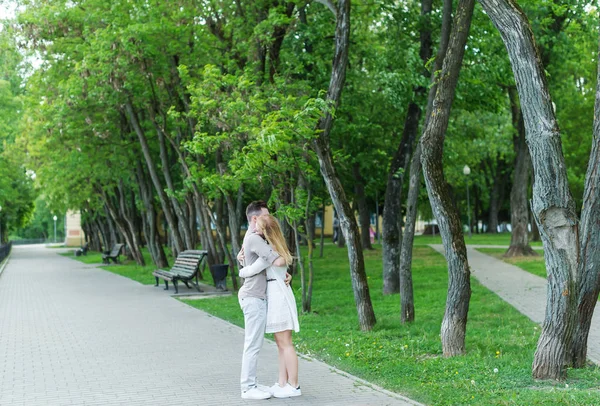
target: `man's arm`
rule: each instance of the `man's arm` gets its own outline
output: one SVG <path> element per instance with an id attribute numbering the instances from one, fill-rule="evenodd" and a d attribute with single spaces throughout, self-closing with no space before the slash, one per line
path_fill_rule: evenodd
<path id="1" fill-rule="evenodd" d="M 254 234 L 249 237 L 247 241 L 247 249 L 255 253 L 259 257 L 265 260 L 268 264 L 272 264 L 280 255 L 258 234 Z"/>
<path id="2" fill-rule="evenodd" d="M 252 264 L 239 270 L 239 276 L 243 278 L 247 278 L 255 275 L 259 273 L 271 265 L 260 257 Z"/>

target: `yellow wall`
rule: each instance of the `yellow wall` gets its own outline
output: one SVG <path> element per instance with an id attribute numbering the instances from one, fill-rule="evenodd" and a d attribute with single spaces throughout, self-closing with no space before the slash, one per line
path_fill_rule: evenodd
<path id="1" fill-rule="evenodd" d="M 66 216 L 66 234 L 65 245 L 71 247 L 77 247 L 82 246 L 85 242 L 85 235 L 81 227 L 81 216 L 78 210 L 75 212 L 68 212 Z"/>

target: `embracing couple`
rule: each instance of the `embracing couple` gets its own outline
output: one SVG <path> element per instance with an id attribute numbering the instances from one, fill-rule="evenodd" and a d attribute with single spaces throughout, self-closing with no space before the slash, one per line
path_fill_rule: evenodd
<path id="1" fill-rule="evenodd" d="M 287 272 L 287 267 L 292 264 L 293 258 L 287 246 L 277 219 L 269 214 L 265 201 L 254 201 L 247 208 L 248 230 L 244 238 L 242 249 L 238 255 L 238 260 L 244 268 L 240 269 L 239 276 L 246 279 L 238 294 L 239 302 L 244 315 L 245 325 L 245 336 L 241 374 L 241 382 L 242 399 L 267 399 L 271 397 L 282 398 L 300 396 L 301 392 L 298 382 L 298 359 L 292 341 L 292 330 L 299 332 L 298 316 L 295 299 L 289 284 L 291 277 Z M 258 385 L 256 376 L 259 353 L 263 343 L 265 333 L 273 333 L 278 348 L 279 364 L 279 379 L 272 387 Z"/>

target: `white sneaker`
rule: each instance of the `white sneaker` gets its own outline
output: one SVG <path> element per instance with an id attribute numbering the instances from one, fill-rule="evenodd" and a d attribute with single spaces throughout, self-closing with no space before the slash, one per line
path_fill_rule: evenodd
<path id="1" fill-rule="evenodd" d="M 267 391 L 273 395 L 276 390 L 281 389 L 277 381 L 275 384 L 270 387 L 265 391 Z"/>
<path id="2" fill-rule="evenodd" d="M 260 390 L 264 392 L 271 393 L 272 395 L 271 388 L 271 387 L 265 385 L 257 384 L 256 387 Z"/>
<path id="3" fill-rule="evenodd" d="M 296 388 L 295 388 L 288 383 L 285 385 L 287 386 L 281 387 L 277 384 L 272 387 L 273 391 L 273 396 L 276 398 L 287 398 L 292 397 L 301 396 L 301 392 L 300 387 Z"/>
<path id="4" fill-rule="evenodd" d="M 258 400 L 267 399 L 271 398 L 272 395 L 268 392 L 263 391 L 258 388 L 259 387 L 254 387 L 242 392 L 241 396 L 243 399 L 247 399 Z"/>

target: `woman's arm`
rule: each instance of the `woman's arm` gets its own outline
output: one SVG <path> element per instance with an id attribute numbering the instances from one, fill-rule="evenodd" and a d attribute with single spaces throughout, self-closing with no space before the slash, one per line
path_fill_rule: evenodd
<path id="1" fill-rule="evenodd" d="M 263 258 L 259 257 L 253 264 L 245 267 L 239 270 L 239 276 L 243 278 L 247 278 L 255 275 L 259 273 L 271 265 L 271 264 L 264 260 Z"/>

